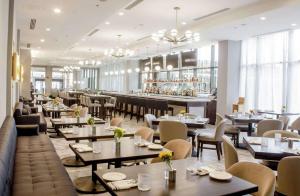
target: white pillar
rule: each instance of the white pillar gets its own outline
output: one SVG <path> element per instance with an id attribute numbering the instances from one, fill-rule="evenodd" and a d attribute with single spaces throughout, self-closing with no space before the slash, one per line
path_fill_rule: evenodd
<path id="1" fill-rule="evenodd" d="M 232 113 L 232 104 L 238 100 L 239 94 L 239 78 L 240 72 L 241 50 L 241 41 L 236 41 L 227 40 L 219 42 L 219 55 L 218 62 L 219 60 L 218 73 L 218 78 L 217 85 L 218 83 L 217 102 L 217 112 L 223 115 Z"/>

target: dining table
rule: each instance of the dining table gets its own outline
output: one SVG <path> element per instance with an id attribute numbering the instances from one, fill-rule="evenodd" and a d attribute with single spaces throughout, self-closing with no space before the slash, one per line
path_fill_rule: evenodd
<path id="1" fill-rule="evenodd" d="M 288 144 L 288 140 L 285 138 L 278 139 L 278 138 L 256 137 L 247 137 L 243 139 L 243 140 L 248 150 L 255 159 L 268 160 L 279 161 L 283 158 L 289 156 L 299 156 L 300 154 L 300 140 L 296 138 L 290 138 L 293 142 L 293 146 L 291 149 Z"/>
<path id="2" fill-rule="evenodd" d="M 277 119 L 281 116 L 293 116 L 300 115 L 300 113 L 294 112 L 277 111 L 268 110 L 257 110 L 258 115 L 259 114 L 262 114 L 275 115 Z"/>
<path id="3" fill-rule="evenodd" d="M 95 126 L 95 130 L 90 126 L 78 127 L 64 128 L 60 128 L 58 129 L 59 135 L 60 135 L 68 141 L 75 141 L 75 143 L 78 143 L 83 140 L 88 140 L 92 142 L 99 140 L 109 139 L 113 139 L 114 137 L 114 131 L 113 127 L 109 127 L 104 124 L 100 124 L 100 125 Z M 63 165 L 69 167 L 81 167 L 86 166 L 79 158 L 76 154 L 75 156 L 71 156 L 63 158 L 62 161 Z M 134 130 L 125 130 L 124 136 L 122 137 L 133 137 L 135 132 Z"/>
<path id="4" fill-rule="evenodd" d="M 168 116 L 164 115 L 166 116 L 162 116 L 156 119 L 152 120 L 152 124 L 155 125 L 159 125 L 160 122 L 165 120 L 172 121 L 178 121 L 183 123 L 187 125 L 188 128 L 206 128 L 204 127 L 208 124 L 209 120 L 208 118 L 203 118 L 199 116 L 190 117 L 184 116 Z"/>
<path id="5" fill-rule="evenodd" d="M 120 142 L 120 148 L 116 148 L 116 142 L 113 140 L 99 141 L 100 149 L 100 153 L 94 153 L 93 151 L 89 152 L 79 152 L 77 148 L 73 146 L 77 144 L 69 144 L 72 151 L 80 158 L 83 163 L 87 165 L 91 165 L 91 176 L 79 177 L 73 181 L 75 187 L 78 192 L 83 193 L 95 194 L 97 193 L 106 192 L 106 190 L 97 180 L 97 178 L 94 172 L 97 170 L 97 164 L 106 163 L 114 163 L 116 169 L 117 168 L 121 167 L 122 162 L 127 161 L 131 161 L 152 158 L 158 157 L 159 153 L 164 150 L 163 146 L 161 149 L 152 150 L 145 146 L 141 147 L 135 144 L 134 139 L 126 137 L 128 138 L 122 138 Z M 91 146 L 93 145 L 91 141 L 85 145 Z"/>
<path id="6" fill-rule="evenodd" d="M 55 134 L 50 135 L 49 137 L 54 138 L 61 138 L 62 136 L 60 135 L 59 128 L 65 127 L 76 126 L 80 126 L 87 125 L 87 123 L 88 117 L 81 117 L 78 119 L 74 117 L 60 117 L 62 118 L 50 119 L 50 121 L 54 129 Z M 105 124 L 106 121 L 99 118 L 94 118 L 94 123 L 97 124 Z"/>
<path id="7" fill-rule="evenodd" d="M 111 195 L 128 196 L 138 196 L 161 195 L 176 196 L 189 195 L 193 196 L 228 195 L 244 195 L 253 193 L 258 191 L 258 186 L 252 183 L 234 176 L 229 180 L 222 181 L 213 179 L 208 175 L 200 176 L 196 175 L 189 171 L 191 168 L 203 166 L 210 167 L 202 163 L 201 164 L 197 158 L 189 158 L 181 160 L 176 160 L 172 161 L 173 168 L 176 169 L 176 182 L 171 182 L 165 179 L 166 164 L 163 162 L 146 165 L 133 166 L 131 167 L 118 168 L 107 170 L 105 169 L 94 171 L 95 176 L 99 181 Z M 125 174 L 126 179 L 136 181 L 139 174 L 147 174 L 149 177 L 150 191 L 142 191 L 138 190 L 137 186 L 123 190 L 113 190 L 103 176 L 104 174 L 108 175 L 108 172 L 116 172 Z"/>
<path id="8" fill-rule="evenodd" d="M 49 116 L 54 119 L 55 118 L 59 118 L 61 117 L 61 113 L 66 112 L 73 112 L 74 110 L 67 106 L 63 104 L 57 105 L 59 106 L 54 106 L 51 104 L 43 104 L 42 106 L 42 110 L 45 116 Z"/>

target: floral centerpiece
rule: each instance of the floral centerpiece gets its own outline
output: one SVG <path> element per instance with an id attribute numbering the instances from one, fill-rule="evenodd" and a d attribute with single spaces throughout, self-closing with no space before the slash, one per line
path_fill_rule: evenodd
<path id="1" fill-rule="evenodd" d="M 180 110 L 179 114 L 184 115 L 186 112 L 186 110 Z"/>
<path id="2" fill-rule="evenodd" d="M 77 123 L 79 123 L 80 119 L 80 111 L 81 111 L 79 107 L 78 106 L 75 110 L 74 108 L 74 114 L 77 119 Z"/>
<path id="3" fill-rule="evenodd" d="M 53 107 L 58 107 L 60 103 L 58 99 L 56 97 L 52 102 Z"/>
<path id="4" fill-rule="evenodd" d="M 175 182 L 176 180 L 176 169 L 173 168 L 172 165 L 171 161 L 173 156 L 172 152 L 170 151 L 162 151 L 161 153 L 160 151 L 159 158 L 166 163 L 167 167 L 166 171 L 165 172 L 165 179 L 167 179 L 171 182 Z"/>
<path id="5" fill-rule="evenodd" d="M 119 142 L 122 137 L 124 136 L 124 132 L 125 132 L 123 128 L 119 128 L 119 127 L 115 129 L 114 132 L 114 137 L 116 140 L 116 142 Z"/>
<path id="6" fill-rule="evenodd" d="M 96 131 L 96 127 L 94 126 L 95 122 L 95 119 L 92 117 L 91 117 L 87 119 L 87 124 L 91 126 L 92 127 L 92 131 L 94 135 Z"/>

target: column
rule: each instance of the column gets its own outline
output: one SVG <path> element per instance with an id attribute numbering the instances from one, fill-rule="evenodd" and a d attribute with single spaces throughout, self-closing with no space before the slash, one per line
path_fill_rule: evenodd
<path id="1" fill-rule="evenodd" d="M 236 41 L 226 40 L 219 42 L 219 55 L 218 78 L 217 82 L 218 86 L 217 99 L 217 112 L 223 115 L 225 114 L 232 113 L 232 104 L 238 99 L 239 95 L 239 82 L 241 54 L 241 41 Z"/>
<path id="2" fill-rule="evenodd" d="M 31 99 L 30 91 L 31 89 L 31 53 L 30 49 L 21 49 L 20 52 L 20 56 L 21 72 L 22 70 L 21 77 L 21 85 L 20 92 L 21 96 L 22 96 L 28 99 Z"/>
<path id="3" fill-rule="evenodd" d="M 48 66 L 46 66 L 45 73 L 45 93 L 48 95 L 50 95 L 52 90 L 52 67 Z"/>

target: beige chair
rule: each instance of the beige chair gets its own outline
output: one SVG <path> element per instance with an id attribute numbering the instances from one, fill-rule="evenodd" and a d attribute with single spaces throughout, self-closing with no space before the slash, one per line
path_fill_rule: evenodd
<path id="1" fill-rule="evenodd" d="M 135 133 L 135 135 L 142 136 L 140 137 L 144 140 L 148 140 L 146 141 L 152 142 L 154 132 L 151 128 L 145 127 L 139 127 Z"/>
<path id="2" fill-rule="evenodd" d="M 181 139 L 174 139 L 165 144 L 164 147 L 165 148 L 173 152 L 173 156 L 172 160 L 176 160 L 185 159 L 191 155 L 192 147 L 191 143 L 185 140 Z M 162 162 L 162 160 L 158 157 L 153 159 L 152 159 L 151 163 Z"/>
<path id="3" fill-rule="evenodd" d="M 233 126 L 235 125 L 230 124 L 226 124 L 225 131 L 225 135 L 227 135 L 231 136 L 231 137 L 233 141 L 236 146 L 238 145 L 239 133 L 240 132 L 238 127 Z M 223 119 L 224 121 L 224 117 L 218 113 L 216 113 L 216 117 L 215 126 L 217 126 Z"/>
<path id="4" fill-rule="evenodd" d="M 74 117 L 75 116 L 73 111 L 69 111 L 71 112 L 65 112 L 60 115 L 64 116 L 70 116 Z M 73 110 L 77 109 L 78 105 L 76 104 L 74 104 L 70 106 L 70 109 Z"/>
<path id="5" fill-rule="evenodd" d="M 222 136 L 224 135 L 226 125 L 226 121 L 224 118 L 216 127 L 216 129 L 214 134 L 206 133 L 200 133 L 197 137 L 198 144 L 197 145 L 197 157 L 199 157 L 200 151 L 201 148 L 201 154 L 203 150 L 204 149 L 212 149 L 217 151 L 218 160 L 220 160 L 220 154 L 222 154 L 222 148 L 221 144 L 223 140 Z M 216 148 L 213 148 L 203 147 L 204 144 L 215 145 Z"/>
<path id="6" fill-rule="evenodd" d="M 160 135 L 157 125 L 153 125 L 152 121 L 155 120 L 156 120 L 156 119 L 155 115 L 151 114 L 146 114 L 144 115 L 145 121 L 146 126 L 154 130 L 153 141 L 154 142 L 155 140 L 159 140 L 160 139 Z"/>
<path id="7" fill-rule="evenodd" d="M 257 136 L 262 137 L 263 135 L 266 131 L 275 130 L 282 130 L 283 128 L 283 122 L 279 120 L 269 119 L 268 120 L 264 120 L 260 121 L 257 125 Z"/>
<path id="8" fill-rule="evenodd" d="M 227 136 L 223 136 L 223 141 L 224 157 L 225 165 L 225 169 L 227 169 L 233 165 L 234 164 L 238 162 L 239 162 L 238 155 L 238 154 L 234 146 L 231 141 Z"/>
<path id="9" fill-rule="evenodd" d="M 290 129 L 293 131 L 295 130 L 298 131 L 299 135 L 300 133 L 300 117 L 299 117 L 294 121 L 293 122 L 289 128 Z"/>
<path id="10" fill-rule="evenodd" d="M 291 196 L 299 196 L 300 194 L 300 157 L 298 156 L 290 156 L 292 157 L 287 157 L 280 160 L 278 167 L 277 180 L 276 192 L 286 195 Z"/>
<path id="11" fill-rule="evenodd" d="M 160 140 L 163 145 L 170 141 L 170 140 L 177 139 L 182 139 L 186 140 L 187 138 L 187 134 L 188 130 L 187 126 L 183 123 L 176 121 L 172 121 L 164 120 L 159 123 Z"/>
<path id="12" fill-rule="evenodd" d="M 274 138 L 276 133 L 280 133 L 281 135 L 281 137 L 294 138 L 300 138 L 300 135 L 299 135 L 296 133 L 291 132 L 283 130 L 270 130 L 272 131 L 268 131 L 263 134 L 263 138 L 264 137 Z"/>
<path id="13" fill-rule="evenodd" d="M 276 179 L 275 175 L 273 171 L 267 167 L 260 164 L 249 162 L 240 162 L 231 166 L 227 171 L 228 172 L 235 176 L 250 182 L 254 184 L 258 185 L 258 192 L 257 192 L 252 195 L 259 196 L 272 196 L 274 195 L 275 185 L 275 179 Z"/>
<path id="14" fill-rule="evenodd" d="M 83 107 L 80 111 L 80 117 L 84 118 L 88 116 L 88 108 L 87 107 Z M 80 105 L 80 107 L 81 107 L 81 106 Z"/>
<path id="15" fill-rule="evenodd" d="M 122 127 L 120 126 L 122 126 L 123 118 L 117 118 L 119 117 L 115 118 L 112 118 L 110 122 L 110 126 Z"/>
<path id="16" fill-rule="evenodd" d="M 290 120 L 288 116 L 281 116 L 277 119 L 283 122 L 283 130 L 287 130 L 289 122 L 289 120 Z"/>

